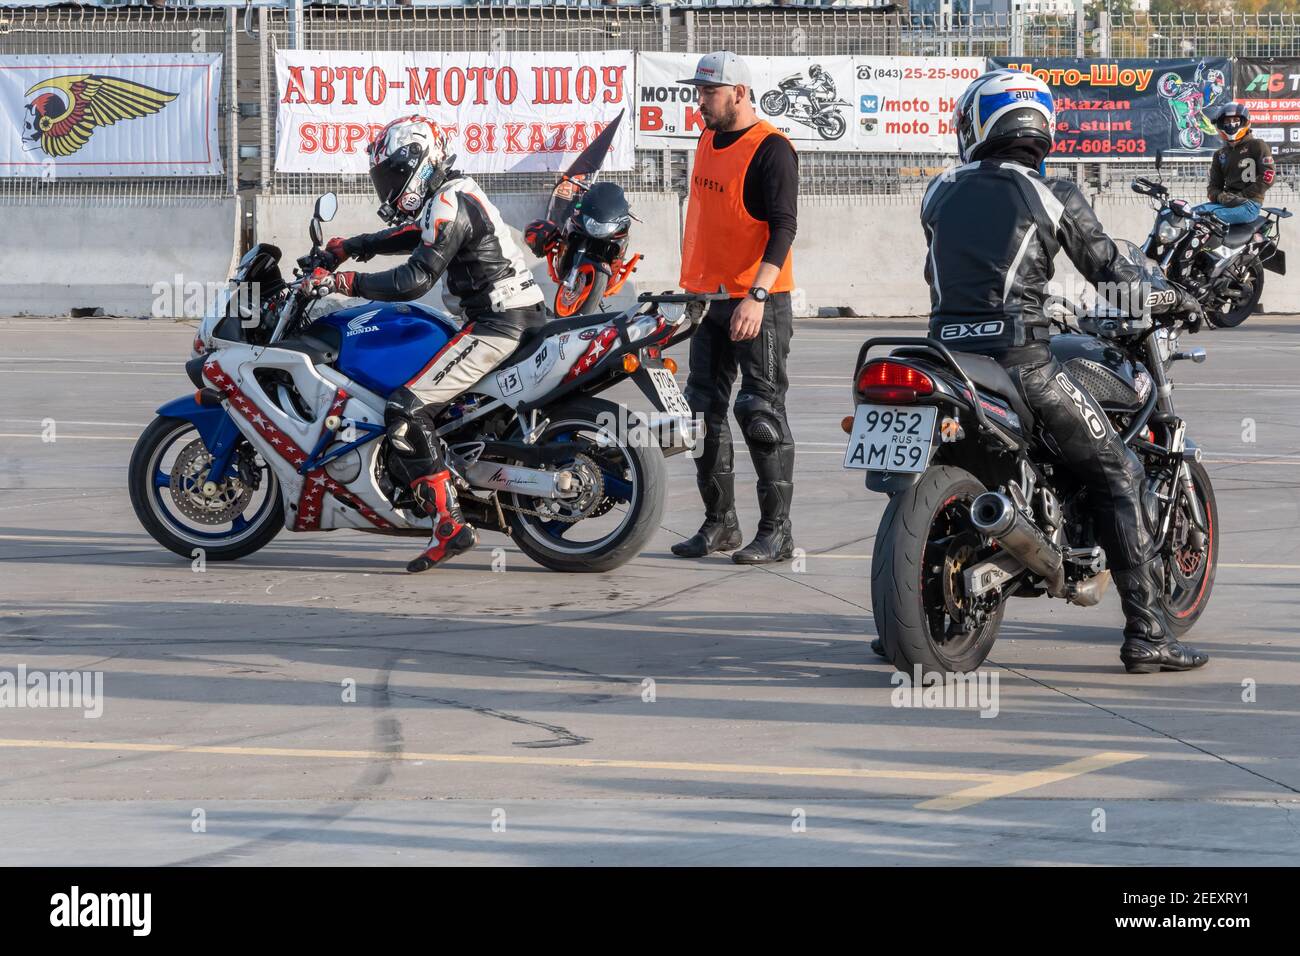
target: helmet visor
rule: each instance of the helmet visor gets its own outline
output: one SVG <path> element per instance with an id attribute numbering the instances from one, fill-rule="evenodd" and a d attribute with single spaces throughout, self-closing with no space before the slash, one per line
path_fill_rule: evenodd
<path id="1" fill-rule="evenodd" d="M 408 144 L 383 161 L 370 167 L 370 178 L 378 196 L 383 203 L 394 203 L 406 187 L 419 162 L 419 149 L 413 144 Z"/>

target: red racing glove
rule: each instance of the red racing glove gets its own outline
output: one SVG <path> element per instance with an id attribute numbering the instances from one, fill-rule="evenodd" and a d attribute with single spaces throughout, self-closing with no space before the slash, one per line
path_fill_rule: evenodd
<path id="1" fill-rule="evenodd" d="M 342 237 L 332 237 L 327 242 L 323 250 L 327 258 L 327 263 L 331 269 L 335 269 L 350 258 L 345 246 L 346 239 Z"/>
<path id="2" fill-rule="evenodd" d="M 533 253 L 539 257 L 543 257 L 558 240 L 559 230 L 556 225 L 547 220 L 535 220 L 526 227 L 524 233 L 525 242 Z"/>

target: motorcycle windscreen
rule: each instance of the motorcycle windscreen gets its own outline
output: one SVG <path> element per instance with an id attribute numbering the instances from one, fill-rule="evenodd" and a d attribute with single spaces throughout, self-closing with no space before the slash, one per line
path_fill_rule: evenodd
<path id="1" fill-rule="evenodd" d="M 564 173 L 552 193 L 547 209 L 546 220 L 558 224 L 565 222 L 571 214 L 581 191 L 575 183 L 581 183 L 595 175 L 599 170 L 609 150 L 625 111 L 621 111 L 618 115 L 575 159 Z"/>

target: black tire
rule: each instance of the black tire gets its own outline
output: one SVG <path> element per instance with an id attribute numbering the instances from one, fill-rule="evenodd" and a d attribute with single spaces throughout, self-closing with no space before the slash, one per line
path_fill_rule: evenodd
<path id="1" fill-rule="evenodd" d="M 194 558 L 195 549 L 202 549 L 205 560 L 226 561 L 239 559 L 259 550 L 272 540 L 284 526 L 284 509 L 279 487 L 272 470 L 267 467 L 263 480 L 269 483 L 265 492 L 271 497 L 264 509 L 259 509 L 256 524 L 230 544 L 220 544 L 218 540 L 186 538 L 166 523 L 155 509 L 153 476 L 158 457 L 178 435 L 195 428 L 191 423 L 179 418 L 160 416 L 147 427 L 135 444 L 128 470 L 128 487 L 133 510 L 144 529 L 162 546 L 186 559 Z"/>
<path id="2" fill-rule="evenodd" d="M 610 571 L 619 567 L 638 555 L 659 526 L 665 500 L 666 474 L 662 451 L 658 445 L 651 443 L 643 446 L 619 445 L 630 464 L 637 493 L 630 503 L 622 525 L 613 532 L 610 539 L 583 553 L 571 553 L 548 544 L 537 519 L 509 510 L 505 511 L 512 537 L 521 550 L 540 565 L 555 571 L 585 573 Z M 594 431 L 598 429 L 602 416 L 613 416 L 613 421 L 622 421 L 620 405 L 598 398 L 585 397 L 569 400 L 545 411 L 552 424 L 546 431 L 560 430 L 565 422 L 584 422 Z M 503 501 L 528 505 L 528 499 L 503 495 Z"/>
<path id="3" fill-rule="evenodd" d="M 882 517 L 873 548 L 871 590 L 873 615 L 887 658 L 897 669 L 911 675 L 918 664 L 924 673 L 961 673 L 973 671 L 985 660 L 995 642 L 1005 607 L 1004 602 L 971 637 L 951 644 L 937 640 L 932 632 L 932 615 L 935 609 L 925 593 L 924 558 L 932 526 L 950 505 L 965 503 L 968 515 L 970 502 L 988 489 L 966 470 L 949 466 L 930 467 L 916 484 L 892 497 Z"/>
<path id="4" fill-rule="evenodd" d="M 790 105 L 785 94 L 778 90 L 770 90 L 763 95 L 760 101 L 760 106 L 764 113 L 770 116 L 779 116 L 784 114 Z"/>
<path id="5" fill-rule="evenodd" d="M 1191 564 L 1189 559 L 1194 553 L 1187 550 L 1162 555 L 1164 578 L 1160 602 L 1168 627 L 1175 636 L 1180 638 L 1192 629 L 1207 606 L 1213 589 L 1219 550 L 1219 519 L 1214 491 L 1209 474 L 1201 464 L 1193 461 L 1189 463 L 1193 485 L 1206 515 L 1208 524 L 1207 545 L 1193 574 L 1186 573 Z"/>
<path id="6" fill-rule="evenodd" d="M 1247 295 L 1239 301 L 1236 307 L 1227 313 L 1216 311 L 1208 312 L 1207 316 L 1212 325 L 1222 328 L 1234 328 L 1245 322 L 1255 311 L 1261 299 L 1264 286 L 1264 270 L 1261 263 L 1257 260 L 1251 266 L 1248 272 L 1249 290 Z"/>
<path id="7" fill-rule="evenodd" d="M 824 140 L 833 141 L 842 137 L 847 130 L 847 122 L 841 114 L 835 112 L 828 115 L 818 122 L 817 129 L 819 134 Z"/>
<path id="8" fill-rule="evenodd" d="M 564 318 L 601 312 L 604 295 L 610 278 L 594 260 L 587 259 L 579 264 L 591 266 L 591 281 L 579 286 L 578 295 L 585 295 L 574 308 L 572 301 L 566 299 L 564 285 L 557 286 L 553 307 L 556 315 Z"/>

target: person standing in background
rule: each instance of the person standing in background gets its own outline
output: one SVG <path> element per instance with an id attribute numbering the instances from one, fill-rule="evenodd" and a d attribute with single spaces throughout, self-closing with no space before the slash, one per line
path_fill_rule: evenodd
<path id="1" fill-rule="evenodd" d="M 755 468 L 761 517 L 755 539 L 731 556 L 737 564 L 760 564 L 786 560 L 794 553 L 790 516 L 793 487 L 794 444 L 786 413 L 787 361 L 793 329 L 790 294 L 793 284 L 791 248 L 797 225 L 798 162 L 789 139 L 757 114 L 751 101 L 752 80 L 746 64 L 737 54 L 723 50 L 701 57 L 694 77 L 680 81 L 698 87 L 700 115 L 705 125 L 696 150 L 687 210 L 680 284 L 687 291 L 708 293 L 726 289 L 731 298 L 712 302 L 691 342 L 689 375 L 685 395 L 695 413 L 703 415 L 706 431 L 701 455 L 696 459 L 697 481 L 705 508 L 705 520 L 697 534 L 671 548 L 679 557 L 698 557 L 739 547 L 742 537 L 734 505 L 734 452 L 727 418 L 732 388 L 738 372 L 742 381 L 734 409 Z"/>

